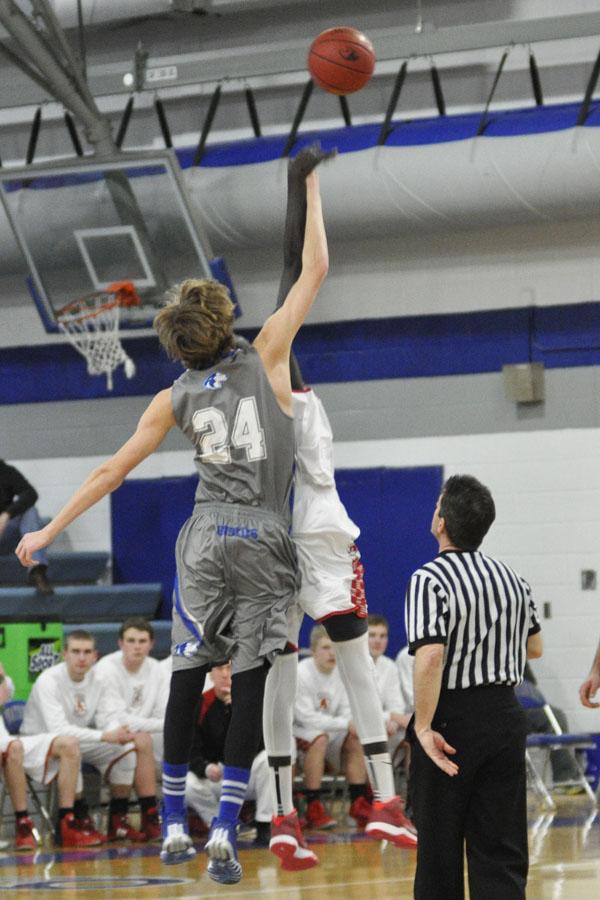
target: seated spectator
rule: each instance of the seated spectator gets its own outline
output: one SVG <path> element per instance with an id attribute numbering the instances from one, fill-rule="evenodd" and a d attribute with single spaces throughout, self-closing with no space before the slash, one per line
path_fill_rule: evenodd
<path id="1" fill-rule="evenodd" d="M 583 792 L 583 787 L 579 784 L 580 774 L 575 763 L 574 750 L 565 747 L 550 751 L 550 761 L 554 788 L 558 793 L 562 790 L 568 790 L 574 793 Z M 543 706 L 528 707 L 526 701 L 522 701 L 523 710 L 528 720 L 528 733 L 545 734 L 554 734 L 555 730 Z M 546 703 L 545 698 L 537 686 L 537 682 L 530 666 L 526 662 L 523 683 L 517 691 L 518 697 L 533 691 L 537 702 Z M 557 707 L 549 706 L 563 734 L 569 732 L 568 722 L 565 713 Z M 569 788 L 569 782 L 574 783 Z"/>
<path id="2" fill-rule="evenodd" d="M 413 685 L 414 677 L 414 656 L 409 656 L 408 646 L 406 646 L 399 651 L 396 657 L 396 664 L 398 672 L 401 695 L 404 709 L 407 713 L 412 714 L 414 710 L 414 689 Z"/>
<path id="3" fill-rule="evenodd" d="M 212 668 L 211 674 L 213 686 L 204 691 L 199 708 L 190 757 L 190 768 L 186 781 L 185 797 L 187 805 L 193 809 L 200 821 L 190 823 L 192 833 L 199 835 L 208 833 L 208 825 L 217 814 L 223 777 L 223 761 L 225 741 L 229 725 L 231 706 L 231 664 Z M 269 773 L 266 753 L 263 749 L 255 758 L 252 765 L 246 800 L 256 800 L 255 824 L 256 828 L 256 846 L 268 847 L 270 837 L 271 803 L 269 788 Z"/>
<path id="4" fill-rule="evenodd" d="M 108 709 L 111 720 L 127 726 L 134 734 L 147 734 L 152 743 L 156 765 L 161 768 L 163 756 L 163 733 L 165 709 L 168 700 L 170 675 L 160 663 L 149 655 L 154 645 L 154 630 L 148 621 L 140 617 L 133 617 L 125 621 L 119 629 L 118 650 L 101 658 L 96 665 L 96 675 L 102 679 L 111 695 L 111 704 L 104 703 L 103 708 Z"/>
<path id="5" fill-rule="evenodd" d="M 136 841 L 145 841 L 154 837 L 154 819 L 142 816 L 142 831 L 135 830 L 128 820 L 128 796 L 137 773 L 140 801 L 147 795 L 140 783 L 142 773 L 151 773 L 154 779 L 154 762 L 151 743 L 136 750 L 134 735 L 127 726 L 116 723 L 104 728 L 97 727 L 97 720 L 106 721 L 109 717 L 101 705 L 110 701 L 94 668 L 97 657 L 94 638 L 89 632 L 80 630 L 69 633 L 65 640 L 64 661 L 43 671 L 36 680 L 26 705 L 22 729 L 23 734 L 34 735 L 44 732 L 76 738 L 79 744 L 80 758 L 96 767 L 109 784 L 110 796 L 108 840 L 126 839 Z M 82 792 L 82 781 L 80 773 L 77 786 L 78 792 L 73 809 L 77 830 L 92 835 L 99 843 L 106 838 L 95 831 Z M 157 799 L 150 797 L 154 807 Z"/>
<path id="6" fill-rule="evenodd" d="M 310 640 L 312 657 L 301 661 L 298 667 L 298 683 L 293 725 L 299 753 L 298 761 L 303 770 L 307 806 L 306 813 L 307 826 L 318 829 L 329 829 L 337 824 L 335 819 L 328 815 L 321 801 L 320 793 L 322 779 L 326 766 L 328 772 L 335 774 L 342 771 L 347 779 L 351 802 L 349 816 L 359 828 L 366 826 L 371 810 L 368 793 L 366 766 L 361 744 L 352 722 L 348 698 L 336 668 L 335 647 L 322 624 L 312 628 Z"/>
<path id="7" fill-rule="evenodd" d="M 14 551 L 22 535 L 29 532 L 38 530 L 43 526 L 35 504 L 38 498 L 37 492 L 17 469 L 0 460 L 0 555 L 6 555 Z M 47 577 L 47 569 L 48 561 L 46 551 L 40 550 L 31 555 L 37 563 L 28 570 L 28 583 L 35 587 L 40 593 L 47 595 L 53 594 L 53 589 Z"/>
<path id="8" fill-rule="evenodd" d="M 73 737 L 45 733 L 20 737 L 9 733 L 0 714 L 0 761 L 3 777 L 15 812 L 15 850 L 20 851 L 34 850 L 38 843 L 38 837 L 27 809 L 27 789 L 26 774 L 36 782 L 48 785 L 58 776 L 59 822 L 57 838 L 63 847 L 85 847 L 98 843 L 92 834 L 79 829 L 73 815 L 73 809 L 79 769 L 79 748 L 77 740 Z M 0 706 L 4 706 L 13 696 L 14 686 L 0 662 Z"/>
<path id="9" fill-rule="evenodd" d="M 412 713 L 406 709 L 401 694 L 398 670 L 393 660 L 384 655 L 388 645 L 389 631 L 389 625 L 385 617 L 378 615 L 369 615 L 368 620 L 369 651 L 374 664 L 377 684 L 382 703 L 387 732 L 389 737 L 390 754 L 394 763 L 394 757 L 404 739 L 406 729 Z"/>

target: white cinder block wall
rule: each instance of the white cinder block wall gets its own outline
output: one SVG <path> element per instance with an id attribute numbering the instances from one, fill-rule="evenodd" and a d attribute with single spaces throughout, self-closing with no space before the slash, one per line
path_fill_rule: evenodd
<path id="1" fill-rule="evenodd" d="M 565 710 L 573 730 L 600 729 L 599 714 L 583 709 L 578 702 L 578 687 L 588 671 L 600 634 L 600 590 L 582 591 L 579 572 L 583 569 L 600 570 L 600 429 L 571 430 L 350 442 L 336 444 L 336 465 L 342 468 L 381 466 L 402 467 L 442 464 L 446 476 L 456 473 L 472 473 L 491 488 L 497 504 L 497 519 L 482 549 L 499 556 L 519 570 L 531 583 L 541 615 L 545 602 L 551 605 L 551 617 L 542 621 L 545 640 L 545 656 L 533 665 L 541 687 L 551 702 Z M 77 459 L 13 460 L 40 490 L 40 510 L 45 514 L 54 513 L 100 459 L 87 457 Z M 67 530 L 74 549 L 110 550 L 110 517 L 108 500 L 102 501 Z M 156 477 L 189 474 L 193 471 L 191 454 L 184 451 L 158 453 L 143 463 L 132 477 Z M 376 612 L 377 598 L 370 597 L 371 608 Z M 399 607 L 402 601 L 402 589 L 399 585 Z"/>

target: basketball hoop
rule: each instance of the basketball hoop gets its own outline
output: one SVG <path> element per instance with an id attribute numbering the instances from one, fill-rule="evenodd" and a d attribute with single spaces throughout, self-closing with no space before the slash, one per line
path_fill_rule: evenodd
<path id="1" fill-rule="evenodd" d="M 71 344 L 86 360 L 88 374 L 93 375 L 105 374 L 107 379 L 107 389 L 113 391 L 113 373 L 118 366 L 123 364 L 127 378 L 132 378 L 136 371 L 134 363 L 122 347 L 119 334 L 120 308 L 139 305 L 141 301 L 131 280 L 112 283 L 106 290 L 92 293 L 61 308 L 56 314 L 57 322 L 60 328 L 67 336 Z"/>

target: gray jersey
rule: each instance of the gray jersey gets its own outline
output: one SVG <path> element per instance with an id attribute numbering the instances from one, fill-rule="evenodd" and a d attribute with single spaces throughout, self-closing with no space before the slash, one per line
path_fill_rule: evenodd
<path id="1" fill-rule="evenodd" d="M 217 364 L 207 369 L 186 371 L 173 385 L 172 402 L 176 423 L 195 446 L 195 463 L 200 476 L 195 502 L 229 503 L 257 507 L 271 511 L 289 521 L 295 446 L 293 417 L 286 415 L 279 406 L 257 352 L 245 339 L 237 337 L 235 349 Z"/>

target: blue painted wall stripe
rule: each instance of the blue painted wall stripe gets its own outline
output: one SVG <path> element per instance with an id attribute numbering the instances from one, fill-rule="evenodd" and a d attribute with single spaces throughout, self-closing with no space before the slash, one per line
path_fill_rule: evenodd
<path id="1" fill-rule="evenodd" d="M 295 349 L 307 382 L 315 384 L 381 379 L 459 375 L 500 371 L 503 365 L 534 361 L 542 362 L 549 368 L 600 365 L 600 301 L 560 306 L 437 315 L 358 320 L 304 326 L 295 341 Z M 124 340 L 124 346 L 136 363 L 137 375 L 128 381 L 120 368 L 117 372 L 113 394 L 107 392 L 105 377 L 88 377 L 84 359 L 67 343 L 0 349 L 0 403 L 5 404 L 121 396 L 140 396 L 153 394 L 167 386 L 180 374 L 182 368 L 168 360 L 153 337 Z M 252 340 L 256 331 L 240 330 L 243 334 Z"/>

